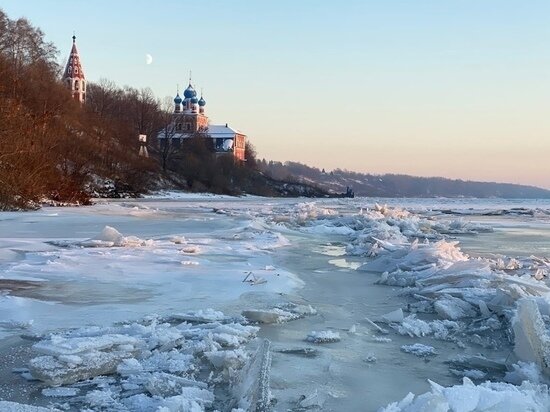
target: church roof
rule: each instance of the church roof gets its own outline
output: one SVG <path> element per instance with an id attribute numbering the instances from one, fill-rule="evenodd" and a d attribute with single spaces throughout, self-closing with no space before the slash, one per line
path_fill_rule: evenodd
<path id="1" fill-rule="evenodd" d="M 217 125 L 209 124 L 207 133 L 213 138 L 234 138 L 236 134 L 245 135 L 242 132 L 227 125 Z"/>
<path id="2" fill-rule="evenodd" d="M 71 78 L 75 78 L 83 80 L 85 77 L 82 67 L 78 51 L 76 45 L 75 39 L 77 37 L 73 36 L 73 43 L 70 55 L 64 72 L 63 79 Z"/>
<path id="3" fill-rule="evenodd" d="M 214 139 L 220 138 L 223 139 L 234 139 L 236 135 L 241 135 L 245 136 L 246 135 L 242 132 L 227 125 L 217 125 L 209 124 L 208 129 L 205 134 Z M 194 135 L 193 132 L 179 131 L 174 134 L 173 138 L 188 138 Z M 163 132 L 160 132 L 158 138 L 162 139 L 166 138 Z"/>

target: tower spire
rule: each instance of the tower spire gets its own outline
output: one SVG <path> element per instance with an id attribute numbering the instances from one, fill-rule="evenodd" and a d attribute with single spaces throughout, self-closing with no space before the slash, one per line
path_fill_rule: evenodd
<path id="1" fill-rule="evenodd" d="M 74 32 L 72 38 L 73 42 L 70 54 L 62 79 L 67 88 L 71 91 L 73 98 L 81 103 L 85 103 L 86 89 L 86 81 L 83 69 L 81 63 L 79 53 L 76 46 L 76 36 Z"/>

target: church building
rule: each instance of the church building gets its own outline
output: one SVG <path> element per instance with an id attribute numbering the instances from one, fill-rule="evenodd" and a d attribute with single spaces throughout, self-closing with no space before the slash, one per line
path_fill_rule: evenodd
<path id="1" fill-rule="evenodd" d="M 189 80 L 189 84 L 183 94 L 183 98 L 177 93 L 174 99 L 174 109 L 171 122 L 169 126 L 169 134 L 162 130 L 158 137 L 161 144 L 168 144 L 167 139 L 171 139 L 170 143 L 175 144 L 180 144 L 183 139 L 199 135 L 212 139 L 215 152 L 220 155 L 225 154 L 231 154 L 236 160 L 245 161 L 245 153 L 246 135 L 226 124 L 222 125 L 211 124 L 205 113 L 206 102 L 202 96 L 198 100 L 197 93 Z"/>
<path id="2" fill-rule="evenodd" d="M 63 82 L 71 92 L 73 98 L 83 104 L 86 100 L 86 81 L 79 54 L 76 45 L 76 36 L 72 35 L 73 42 L 70 54 L 62 79 Z"/>

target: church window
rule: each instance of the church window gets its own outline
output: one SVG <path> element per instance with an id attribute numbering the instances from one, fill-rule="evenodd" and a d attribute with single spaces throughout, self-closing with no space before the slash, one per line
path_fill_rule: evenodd
<path id="1" fill-rule="evenodd" d="M 75 80 L 75 90 L 79 90 L 79 84 L 78 80 Z"/>
<path id="2" fill-rule="evenodd" d="M 176 126 L 176 130 L 179 131 L 183 130 L 182 129 L 182 124 L 180 123 L 179 122 Z"/>
<path id="3" fill-rule="evenodd" d="M 85 88 L 85 83 L 86 82 L 82 81 L 82 91 L 85 92 L 86 86 Z"/>
<path id="4" fill-rule="evenodd" d="M 186 130 L 189 131 L 191 130 L 191 123 L 186 123 Z"/>

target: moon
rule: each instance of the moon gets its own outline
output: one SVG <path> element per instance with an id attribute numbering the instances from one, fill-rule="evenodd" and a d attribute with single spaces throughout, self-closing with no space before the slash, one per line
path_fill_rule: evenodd
<path id="1" fill-rule="evenodd" d="M 153 58 L 151 54 L 146 54 L 145 57 L 145 61 L 147 65 L 148 65 L 152 64 L 153 60 Z"/>

